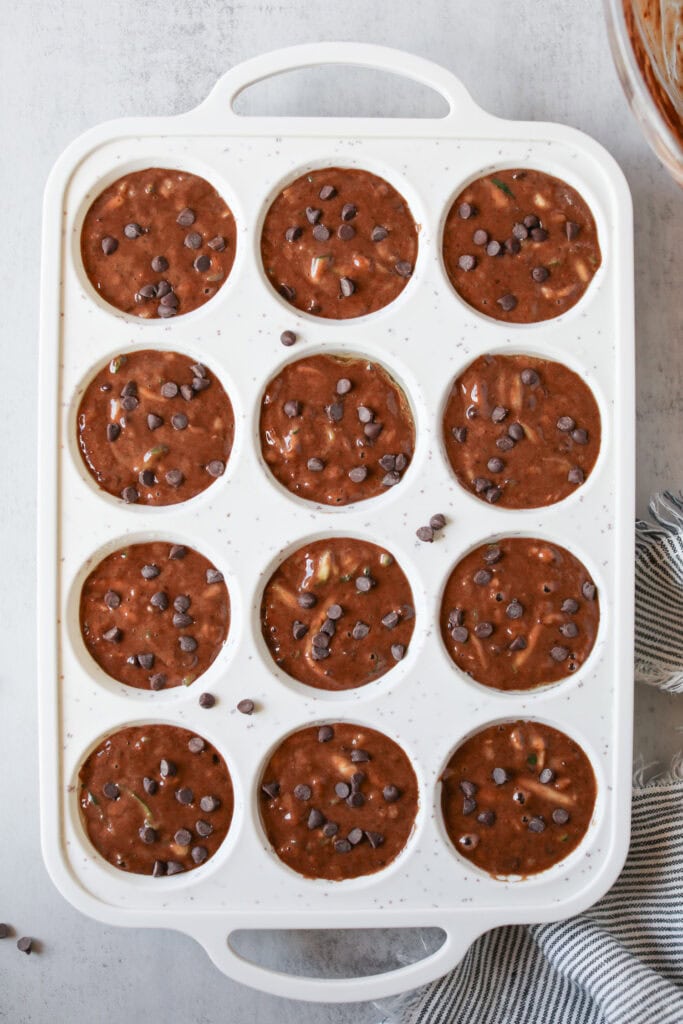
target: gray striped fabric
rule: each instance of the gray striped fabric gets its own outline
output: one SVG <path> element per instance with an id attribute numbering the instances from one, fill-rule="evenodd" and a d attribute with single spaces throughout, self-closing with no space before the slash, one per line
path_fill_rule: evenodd
<path id="1" fill-rule="evenodd" d="M 624 870 L 611 891 L 586 913 L 566 921 L 545 925 L 499 928 L 479 938 L 454 972 L 410 996 L 384 1020 L 407 1024 L 683 1024 L 683 758 L 665 775 L 645 785 L 635 776 L 631 846 Z M 636 522 L 636 678 L 670 691 L 683 691 L 683 498 L 667 493 L 655 496 L 650 505 L 653 523 Z"/>

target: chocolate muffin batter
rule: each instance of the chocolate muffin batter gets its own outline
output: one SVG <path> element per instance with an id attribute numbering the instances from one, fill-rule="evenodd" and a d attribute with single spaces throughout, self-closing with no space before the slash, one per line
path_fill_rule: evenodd
<path id="1" fill-rule="evenodd" d="M 234 418 L 231 403 L 219 381 L 203 366 L 176 352 L 144 350 L 119 355 L 95 375 L 86 388 L 78 410 L 77 425 L 79 446 L 85 465 L 101 489 L 129 503 L 163 506 L 186 501 L 204 490 L 223 474 L 232 448 L 234 433 Z"/>
<path id="2" fill-rule="evenodd" d="M 93 846 L 108 862 L 125 871 L 157 877 L 189 871 L 203 864 L 215 853 L 226 836 L 232 819 L 234 801 L 231 778 L 224 760 L 209 742 L 189 731 L 175 726 L 158 724 L 124 728 L 108 737 L 89 756 L 79 772 L 80 792 L 79 800 L 83 825 Z"/>
<path id="3" fill-rule="evenodd" d="M 403 197 L 385 180 L 364 170 L 333 167 L 309 172 L 288 185 L 274 200 L 265 218 L 261 241 L 261 252 L 264 269 L 271 284 L 286 300 L 298 309 L 324 318 L 347 319 L 371 313 L 391 303 L 402 291 L 412 274 L 418 250 L 417 226 Z"/>
<path id="4" fill-rule="evenodd" d="M 581 562 L 562 547 L 543 540 L 521 537 L 508 537 L 479 547 L 464 557 L 454 569 L 445 587 L 440 614 L 441 633 L 448 652 L 457 666 L 480 683 L 499 690 L 527 690 L 563 679 L 575 672 L 589 657 L 597 635 L 600 613 L 596 587 Z"/>
<path id="5" fill-rule="evenodd" d="M 338 537 L 309 542 L 286 558 L 273 573 L 264 590 L 261 608 L 262 634 L 276 664 L 291 677 L 317 689 L 344 690 L 365 685 L 383 675 L 404 658 L 413 632 L 415 615 L 411 588 L 405 575 L 392 555 L 375 544 L 348 537 Z"/>
<path id="6" fill-rule="evenodd" d="M 590 210 L 580 195 L 565 182 L 541 171 L 517 169 L 497 171 L 476 180 L 462 191 L 449 211 L 444 228 L 443 255 L 446 271 L 455 289 L 466 302 L 480 312 L 499 320 L 520 323 L 533 323 L 559 316 L 575 305 L 584 293 L 602 261 L 596 226 Z"/>
<path id="7" fill-rule="evenodd" d="M 308 878 L 323 878 L 337 881 L 378 872 L 392 862 L 404 847 L 413 829 L 418 806 L 418 789 L 416 776 L 406 755 L 400 747 L 386 736 L 372 729 L 349 723 L 337 723 L 303 729 L 287 737 L 271 757 L 263 772 L 259 796 L 261 817 L 268 838 L 277 856 L 289 867 Z"/>
<path id="8" fill-rule="evenodd" d="M 362 359 L 339 356 L 317 355 L 290 363 L 268 384 L 262 400 L 260 430 L 263 457 L 277 480 L 293 493 L 317 503 L 339 506 L 373 497 L 398 484 L 413 455 L 415 432 L 412 415 L 405 395 L 379 364 Z"/>
<path id="9" fill-rule="evenodd" d="M 587 478 L 594 466 L 600 449 L 601 424 L 598 406 L 588 385 L 576 374 L 560 363 L 523 355 L 485 355 L 474 361 L 454 382 L 446 406 L 443 419 L 444 440 L 449 461 L 461 485 L 484 501 L 515 509 L 547 506 L 562 500 L 575 491 Z"/>
<path id="10" fill-rule="evenodd" d="M 536 721 L 517 721 L 490 726 L 468 739 L 456 750 L 442 776 L 442 811 L 447 832 L 458 852 L 494 877 L 527 876 L 539 873 L 567 857 L 581 842 L 590 824 L 596 799 L 596 780 L 589 760 L 579 745 L 562 732 Z"/>
<path id="11" fill-rule="evenodd" d="M 80 599 L 80 628 L 86 648 L 100 667 L 113 679 L 133 687 L 156 690 L 190 684 L 205 672 L 218 655 L 227 637 L 230 619 L 229 595 L 221 573 L 202 554 L 183 545 L 158 541 L 130 545 L 114 552 L 102 560 L 84 581 Z"/>
<path id="12" fill-rule="evenodd" d="M 198 176 L 175 170 L 151 168 L 129 174 L 117 180 L 99 195 L 86 213 L 81 235 L 81 251 L 84 268 L 92 285 L 106 301 L 120 310 L 144 318 L 167 318 L 196 309 L 215 295 L 229 275 L 235 256 L 236 228 L 233 216 L 226 203 L 209 183 Z"/>
<path id="13" fill-rule="evenodd" d="M 663 4 L 658 0 L 624 0 L 623 5 L 626 27 L 640 72 L 659 114 L 679 147 L 683 147 L 683 119 L 680 112 L 683 107 L 683 50 L 682 11 L 677 3 Z"/>

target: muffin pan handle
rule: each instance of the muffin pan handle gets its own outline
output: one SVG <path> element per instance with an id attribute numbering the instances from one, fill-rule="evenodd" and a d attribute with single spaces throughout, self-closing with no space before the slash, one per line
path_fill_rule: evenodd
<path id="1" fill-rule="evenodd" d="M 425 121 L 436 120 L 441 124 L 455 118 L 461 118 L 464 112 L 482 114 L 460 80 L 443 67 L 404 51 L 372 44 L 331 42 L 299 45 L 273 51 L 244 62 L 233 68 L 220 78 L 206 99 L 194 113 L 205 112 L 212 120 L 238 117 L 244 121 L 234 110 L 235 99 L 248 87 L 273 76 L 290 71 L 329 65 L 347 65 L 389 72 L 413 80 L 439 93 L 449 106 L 449 113 L 442 118 L 424 119 Z"/>
<path id="2" fill-rule="evenodd" d="M 314 977 L 287 974 L 258 965 L 235 952 L 230 945 L 230 934 L 218 925 L 210 930 L 205 926 L 200 933 L 195 931 L 195 936 L 204 947 L 214 964 L 227 976 L 261 991 L 282 997 L 313 1002 L 355 1002 L 385 998 L 426 984 L 444 975 L 460 961 L 471 944 L 482 932 L 482 923 L 458 922 L 457 933 L 439 922 L 445 933 L 444 941 L 438 950 L 422 959 L 400 968 L 377 974 L 359 977 L 335 978 Z M 360 927 L 357 919 L 351 927 Z"/>

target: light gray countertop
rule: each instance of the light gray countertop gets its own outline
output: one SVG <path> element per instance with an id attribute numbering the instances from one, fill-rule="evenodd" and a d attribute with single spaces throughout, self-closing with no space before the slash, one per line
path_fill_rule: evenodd
<path id="1" fill-rule="evenodd" d="M 634 198 L 636 232 L 638 512 L 644 513 L 652 490 L 682 485 L 681 440 L 683 433 L 683 322 L 680 297 L 683 262 L 683 197 L 648 149 L 628 109 L 611 62 L 600 4 L 595 0 L 458 3 L 439 0 L 347 0 L 343 5 L 292 0 L 192 0 L 118 0 L 117 4 L 77 0 L 37 0 L 32 4 L 5 4 L 0 50 L 3 72 L 2 244 L 1 313 L 5 373 L 0 514 L 4 572 L 0 609 L 4 637 L 0 685 L 0 719 L 5 731 L 0 751 L 0 804 L 4 831 L 0 848 L 0 919 L 41 940 L 39 955 L 22 956 L 11 941 L 0 942 L 0 1019 L 10 1024 L 138 1020 L 278 1024 L 375 1024 L 384 1014 L 368 1003 L 351 1007 L 287 1002 L 251 991 L 220 976 L 194 941 L 171 932 L 110 929 L 81 916 L 64 901 L 47 878 L 39 850 L 37 792 L 34 571 L 36 374 L 41 197 L 45 177 L 58 154 L 80 132 L 105 119 L 131 114 L 175 114 L 196 105 L 226 68 L 259 52 L 294 43 L 336 38 L 386 43 L 430 58 L 458 73 L 479 105 L 505 118 L 563 121 L 593 135 L 610 150 L 625 170 Z M 433 102 L 403 83 L 366 73 L 331 70 L 322 75 L 298 74 L 243 99 L 243 110 L 253 111 L 257 102 L 282 113 L 416 114 Z M 637 749 L 647 761 L 667 761 L 679 747 L 683 700 L 641 690 L 637 695 Z M 260 945 L 276 963 L 291 964 L 311 954 L 330 961 L 341 958 L 336 937 L 304 937 L 286 947 L 264 939 Z M 408 940 L 356 943 L 356 951 L 380 964 L 388 949 L 408 949 Z"/>

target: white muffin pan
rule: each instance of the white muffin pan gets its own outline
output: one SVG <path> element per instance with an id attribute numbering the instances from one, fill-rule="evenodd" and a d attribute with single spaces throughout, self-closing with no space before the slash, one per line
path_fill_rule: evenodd
<path id="1" fill-rule="evenodd" d="M 451 73 L 409 54 L 368 45 L 335 43 L 296 47 L 258 57 L 227 72 L 200 107 L 176 118 L 122 119 L 95 128 L 74 142 L 56 163 L 46 188 L 44 213 L 39 433 L 39 689 L 42 840 L 46 865 L 57 887 L 82 913 L 111 924 L 175 928 L 195 937 L 225 974 L 262 990 L 301 999 L 340 1001 L 379 998 L 428 982 L 454 967 L 476 936 L 499 924 L 556 920 L 576 914 L 597 900 L 617 878 L 628 847 L 632 713 L 634 405 L 632 209 L 625 178 L 611 157 L 591 139 L 565 126 L 502 121 L 480 110 Z M 420 806 L 414 833 L 402 854 L 384 872 L 339 883 L 304 879 L 284 866 L 269 848 L 258 815 L 257 785 L 266 755 L 285 734 L 309 724 L 337 719 L 367 724 L 396 740 L 412 759 L 420 785 Z M 591 477 L 571 498 L 553 507 L 518 513 L 481 503 L 458 485 L 444 456 L 440 412 L 454 376 L 479 354 L 518 351 L 565 361 L 591 385 L 601 408 L 604 451 Z M 536 692 L 502 693 L 485 689 L 458 673 L 439 639 L 439 600 L 448 574 L 463 554 L 488 538 L 508 533 L 546 536 L 579 556 L 599 586 L 603 622 L 594 651 L 575 677 Z M 87 381 L 112 355 L 147 347 L 173 349 L 205 362 L 227 387 L 236 415 L 235 445 L 224 476 L 194 500 L 167 508 L 133 507 L 99 492 L 79 458 L 75 437 L 77 404 Z M 464 861 L 448 841 L 441 821 L 439 775 L 453 750 L 473 731 L 499 719 L 536 718 L 566 731 L 583 745 L 595 768 L 600 795 L 586 840 L 564 862 L 528 880 L 495 880 Z M 269 476 L 258 451 L 258 415 L 262 390 L 284 361 L 320 351 L 362 353 L 386 365 L 407 390 L 415 414 L 417 441 L 414 459 L 401 484 L 376 499 L 339 509 L 316 507 L 291 496 Z M 440 250 L 444 217 L 464 183 L 493 168 L 535 167 L 564 179 L 586 198 L 596 219 L 604 263 L 581 301 L 562 317 L 535 325 L 506 325 L 481 316 L 461 302 L 445 275 Z M 237 807 L 227 840 L 208 864 L 185 875 L 156 879 L 119 872 L 94 852 L 79 822 L 77 777 L 80 765 L 101 737 L 129 723 L 174 723 L 204 735 L 225 755 L 234 783 Z M 399 188 L 421 228 L 415 273 L 396 302 L 368 317 L 336 322 L 299 314 L 273 291 L 260 268 L 259 233 L 266 206 L 283 184 L 308 168 L 338 165 L 369 169 Z M 260 594 L 279 553 L 313 537 L 358 535 L 390 549 L 410 579 L 418 617 L 407 657 L 382 678 L 360 689 L 335 694 L 311 690 L 283 676 L 264 649 L 259 622 Z M 81 266 L 79 240 L 85 210 L 102 189 L 124 173 L 154 165 L 199 173 L 216 186 L 234 212 L 238 230 L 237 255 L 229 280 L 200 310 L 169 320 L 146 321 L 119 313 L 98 299 Z M 192 686 L 154 693 L 126 688 L 105 676 L 85 651 L 78 628 L 79 589 L 84 576 L 103 555 L 131 541 L 157 538 L 192 544 L 224 571 L 234 612 L 228 643 L 212 668 Z M 322 64 L 362 65 L 407 76 L 441 92 L 450 108 L 444 119 L 397 120 L 246 117 L 235 114 L 232 101 L 247 85 L 279 72 Z M 337 979 L 295 977 L 253 964 L 233 951 L 229 939 L 235 929 L 393 927 L 439 926 L 447 933 L 443 946 L 425 959 L 382 975 Z M 436 512 L 445 513 L 449 523 L 434 544 L 419 544 L 414 531 Z M 233 710 L 243 696 L 256 700 L 261 708 L 250 718 Z M 215 709 L 202 711 L 196 698 L 207 688 L 219 698 Z M 285 350 L 278 339 L 285 328 L 298 332 L 297 346 Z"/>

